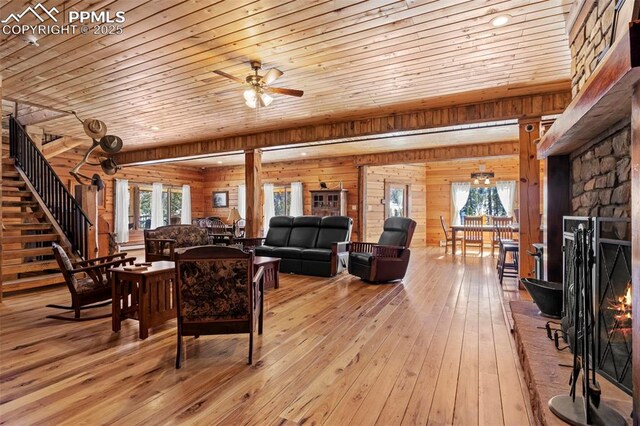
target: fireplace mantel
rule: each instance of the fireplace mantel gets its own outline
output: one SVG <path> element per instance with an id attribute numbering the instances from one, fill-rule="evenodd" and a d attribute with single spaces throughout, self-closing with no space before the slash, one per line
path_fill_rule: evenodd
<path id="1" fill-rule="evenodd" d="M 537 148 L 538 159 L 543 159 L 549 156 L 569 154 L 589 142 L 595 137 L 617 122 L 631 116 L 631 99 L 634 85 L 640 81 L 640 21 L 635 21 L 629 24 L 629 30 L 623 34 L 609 50 L 605 57 L 564 112 L 541 139 Z"/>

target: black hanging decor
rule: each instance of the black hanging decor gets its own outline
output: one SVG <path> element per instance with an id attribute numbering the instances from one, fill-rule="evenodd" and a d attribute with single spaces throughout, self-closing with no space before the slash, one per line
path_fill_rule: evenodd
<path id="1" fill-rule="evenodd" d="M 608 426 L 627 425 L 624 417 L 601 400 L 601 389 L 597 377 L 596 371 L 593 367 L 597 361 L 596 348 L 594 343 L 596 322 L 593 310 L 593 290 L 592 273 L 595 262 L 593 243 L 593 229 L 590 221 L 587 229 L 582 223 L 574 232 L 572 252 L 574 261 L 573 270 L 573 276 L 574 294 L 572 310 L 574 323 L 571 331 L 570 339 L 573 343 L 573 365 L 569 382 L 570 388 L 568 395 L 558 395 L 550 399 L 548 403 L 551 411 L 562 420 L 572 425 L 604 425 Z M 582 390 L 582 396 L 577 395 L 579 384 Z"/>

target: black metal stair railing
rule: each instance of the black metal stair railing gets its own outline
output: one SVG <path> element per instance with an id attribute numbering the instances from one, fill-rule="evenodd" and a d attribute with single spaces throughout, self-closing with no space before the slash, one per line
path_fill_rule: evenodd
<path id="1" fill-rule="evenodd" d="M 60 179 L 50 164 L 31 139 L 23 127 L 15 118 L 10 117 L 10 157 L 15 159 L 15 165 L 22 170 L 72 245 L 72 250 L 85 259 L 87 258 L 88 240 L 89 230 L 92 225 L 89 219 L 77 201 L 71 194 Z"/>

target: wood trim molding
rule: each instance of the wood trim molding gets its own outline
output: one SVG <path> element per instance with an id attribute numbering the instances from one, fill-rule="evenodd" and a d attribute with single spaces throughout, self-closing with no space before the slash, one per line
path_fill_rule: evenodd
<path id="1" fill-rule="evenodd" d="M 416 163 L 420 163 L 430 161 L 442 161 L 465 158 L 484 157 L 497 157 L 518 155 L 519 149 L 519 141 L 505 141 L 500 142 L 481 144 L 451 146 L 413 150 L 387 152 L 383 153 L 359 155 L 355 157 L 354 162 L 355 166 L 374 165 L 382 165 Z"/>
<path id="2" fill-rule="evenodd" d="M 119 153 L 113 157 L 119 165 L 140 165 L 180 159 L 204 157 L 212 153 L 229 152 L 283 145 L 289 145 L 331 140 L 354 138 L 371 135 L 397 134 L 424 129 L 493 121 L 543 116 L 562 113 L 571 100 L 571 94 L 568 90 L 552 93 L 528 95 L 472 103 L 441 107 L 409 112 L 395 113 L 390 115 L 330 123 L 325 123 L 237 136 L 136 150 Z"/>

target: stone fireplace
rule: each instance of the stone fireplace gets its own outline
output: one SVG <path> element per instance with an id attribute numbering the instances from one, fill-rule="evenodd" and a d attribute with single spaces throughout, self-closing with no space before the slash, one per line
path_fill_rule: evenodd
<path id="1" fill-rule="evenodd" d="M 630 152 L 630 127 L 628 122 L 623 122 L 609 128 L 606 133 L 595 139 L 590 143 L 571 154 L 571 193 L 572 197 L 571 214 L 577 216 L 594 216 L 623 218 L 630 217 L 631 207 L 630 202 L 631 194 L 630 167 L 631 163 Z"/>

